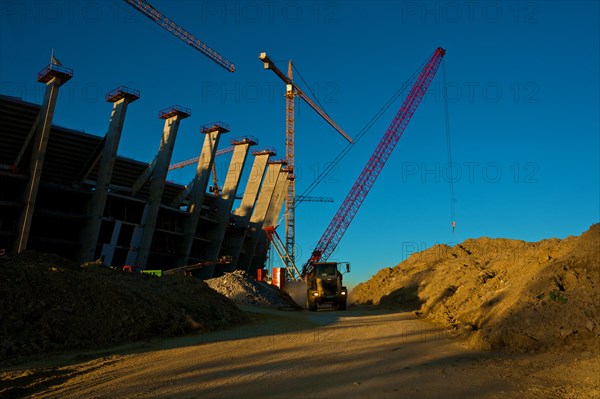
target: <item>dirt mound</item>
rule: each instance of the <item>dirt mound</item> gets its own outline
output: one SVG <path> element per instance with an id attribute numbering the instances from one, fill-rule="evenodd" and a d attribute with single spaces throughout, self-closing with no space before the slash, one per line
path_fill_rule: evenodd
<path id="1" fill-rule="evenodd" d="M 11 358 L 72 349 L 89 349 L 154 337 L 174 336 L 196 331 L 208 331 L 247 321 L 246 316 L 228 299 L 212 290 L 200 280 L 178 276 L 157 277 L 143 274 L 121 272 L 97 265 L 83 268 L 78 264 L 53 255 L 28 252 L 18 256 L 0 256 L 0 270 L 2 274 L 0 281 L 0 361 Z"/>
<path id="2" fill-rule="evenodd" d="M 498 349 L 517 352 L 543 351 L 553 349 L 600 352 L 600 224 L 596 224 L 579 237 L 569 237 L 563 240 L 549 239 L 533 243 L 516 240 L 483 238 L 467 240 L 453 247 L 438 245 L 413 255 L 395 267 L 381 270 L 367 282 L 359 285 L 352 291 L 352 297 L 359 303 L 387 304 L 410 308 L 451 329 L 466 339 L 469 346 L 479 349 Z"/>
<path id="3" fill-rule="evenodd" d="M 207 280 L 205 281 L 211 288 L 227 297 L 237 304 L 245 304 L 262 306 L 266 307 L 289 308 L 299 309 L 299 307 L 289 295 L 274 286 L 257 280 L 249 276 L 243 271 L 238 270 L 231 273 L 227 273 L 220 277 Z"/>

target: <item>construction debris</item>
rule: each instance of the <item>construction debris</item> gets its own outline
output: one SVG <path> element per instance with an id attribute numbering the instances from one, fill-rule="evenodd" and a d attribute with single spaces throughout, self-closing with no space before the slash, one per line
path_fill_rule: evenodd
<path id="1" fill-rule="evenodd" d="M 367 282 L 357 286 L 350 296 L 358 303 L 386 304 L 411 309 L 448 328 L 466 340 L 468 346 L 478 349 L 496 349 L 514 352 L 525 352 L 551 350 L 600 352 L 600 224 L 596 224 L 580 236 L 563 239 L 549 239 L 533 243 L 516 240 L 483 238 L 467 240 L 453 247 L 438 245 L 413 255 L 395 267 L 381 270 Z"/>
<path id="2" fill-rule="evenodd" d="M 197 279 L 181 276 L 169 276 L 159 277 L 138 273 L 128 273 L 113 270 L 92 262 L 82 267 L 78 264 L 53 255 L 31 252 L 26 252 L 19 256 L 0 256 L 0 268 L 2 275 L 0 282 L 0 361 L 51 352 L 70 350 L 85 350 L 157 337 L 176 336 L 198 331 L 209 331 L 249 321 L 247 317 L 228 299 L 212 290 L 203 282 Z"/>
<path id="3" fill-rule="evenodd" d="M 264 282 L 260 282 L 249 276 L 243 271 L 238 270 L 216 278 L 205 280 L 209 287 L 222 294 L 238 305 L 254 305 L 266 307 L 273 307 L 287 309 L 298 309 L 300 308 L 288 294 L 274 286 Z"/>

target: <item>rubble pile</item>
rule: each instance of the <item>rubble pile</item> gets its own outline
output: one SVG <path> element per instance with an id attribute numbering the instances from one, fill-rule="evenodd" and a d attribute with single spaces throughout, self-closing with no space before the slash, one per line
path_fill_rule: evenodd
<path id="1" fill-rule="evenodd" d="M 267 307 L 286 308 L 300 308 L 288 294 L 276 287 L 264 282 L 260 282 L 249 276 L 243 271 L 238 270 L 231 273 L 227 273 L 221 277 L 210 279 L 206 281 L 209 287 L 222 294 L 237 304 L 242 305 L 254 305 Z"/>

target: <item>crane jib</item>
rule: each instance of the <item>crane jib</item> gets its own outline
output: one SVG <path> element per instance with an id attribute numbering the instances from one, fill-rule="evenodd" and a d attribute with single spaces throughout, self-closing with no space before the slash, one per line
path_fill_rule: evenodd
<path id="1" fill-rule="evenodd" d="M 128 4 L 145 16 L 165 29 L 178 38 L 203 54 L 225 69 L 231 72 L 235 72 L 235 66 L 229 61 L 188 32 L 171 20 L 162 14 L 152 6 L 146 0 L 123 0 Z"/>
<path id="2" fill-rule="evenodd" d="M 316 112 L 331 126 L 347 140 L 351 143 L 353 143 L 353 139 L 340 127 L 309 97 L 287 76 L 281 71 L 267 55 L 264 52 L 259 55 L 259 58 L 264 64 L 265 69 L 270 69 L 287 85 L 291 85 L 295 94 L 299 96 Z"/>

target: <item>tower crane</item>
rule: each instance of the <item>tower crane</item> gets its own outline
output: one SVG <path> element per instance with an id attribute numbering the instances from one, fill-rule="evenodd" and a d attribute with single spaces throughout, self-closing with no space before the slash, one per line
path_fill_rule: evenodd
<path id="1" fill-rule="evenodd" d="M 204 55 L 223 68 L 231 72 L 235 72 L 235 66 L 221 55 L 161 13 L 145 0 L 123 0 L 136 10 L 190 46 Z M 183 167 L 193 163 L 197 162 L 198 158 L 197 158 L 171 165 L 170 170 Z M 215 191 L 218 196 L 219 192 L 216 177 L 216 171 L 214 163 L 213 165 L 213 175 Z M 233 147 L 221 151 L 218 155 L 233 151 Z"/>
<path id="2" fill-rule="evenodd" d="M 189 165 L 197 163 L 199 161 L 199 157 L 195 157 L 190 159 L 175 163 L 176 164 L 171 164 L 168 169 L 169 171 L 185 167 Z M 235 146 L 232 146 L 219 150 L 216 151 L 215 156 L 219 156 L 232 152 L 235 148 Z"/>
<path id="3" fill-rule="evenodd" d="M 426 92 L 437 71 L 445 52 L 444 48 L 437 48 L 434 52 L 421 71 L 416 81 L 366 165 L 360 174 L 315 247 L 310 258 L 303 267 L 302 276 L 311 276 L 315 263 L 326 261 L 334 251 L 363 202 L 403 133 Z"/>
<path id="4" fill-rule="evenodd" d="M 197 163 L 201 157 L 196 157 L 176 163 L 169 166 L 168 171 L 169 171 L 185 167 L 189 165 Z M 218 184 L 216 166 L 214 161 L 212 164 L 213 188 L 213 193 L 219 196 L 220 194 Z M 226 154 L 232 152 L 235 148 L 235 146 L 231 146 L 221 150 L 216 150 L 215 157 Z"/>
<path id="5" fill-rule="evenodd" d="M 221 55 L 171 20 L 157 10 L 145 0 L 123 0 L 128 4 L 138 11 L 143 15 L 147 17 L 171 33 L 176 37 L 189 45 L 196 50 L 200 52 L 223 68 L 231 72 L 235 72 L 235 66 Z"/>
<path id="6" fill-rule="evenodd" d="M 334 202 L 334 199 L 330 197 L 322 197 L 306 196 L 302 195 L 300 196 L 295 196 L 295 201 L 310 202 Z M 200 157 L 196 157 L 190 159 L 178 162 L 170 165 L 168 169 L 169 171 L 182 168 L 197 163 Z M 217 150 L 215 156 L 220 156 L 232 152 L 235 148 L 235 146 L 231 146 L 220 150 Z M 217 172 L 216 171 L 215 163 L 213 163 L 212 173 L 213 177 L 213 184 L 215 188 L 218 188 Z M 218 193 L 217 189 L 214 194 Z"/>
<path id="7" fill-rule="evenodd" d="M 301 98 L 318 114 L 331 126 L 343 136 L 348 142 L 353 143 L 353 139 L 331 119 L 327 113 L 323 110 L 293 82 L 292 61 L 288 61 L 288 68 L 287 75 L 283 73 L 267 55 L 264 51 L 259 55 L 259 59 L 263 62 L 264 68 L 272 70 L 286 85 L 286 156 L 287 168 L 290 170 L 288 190 L 286 197 L 285 224 L 286 228 L 285 233 L 286 238 L 285 247 L 288 254 L 287 259 L 289 259 L 288 266 L 291 267 L 295 259 L 295 198 L 294 143 L 295 130 L 294 123 L 294 105 L 296 96 Z"/>

